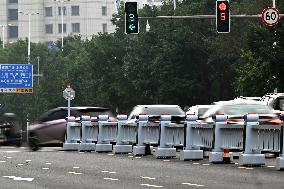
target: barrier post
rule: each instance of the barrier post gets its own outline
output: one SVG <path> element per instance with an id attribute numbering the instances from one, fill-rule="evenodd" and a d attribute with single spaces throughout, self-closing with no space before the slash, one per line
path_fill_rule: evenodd
<path id="1" fill-rule="evenodd" d="M 77 128 L 81 126 L 81 123 L 76 123 L 76 121 L 75 117 L 71 116 L 72 117 L 67 117 L 66 124 L 66 140 L 64 144 L 63 145 L 63 149 L 66 150 L 78 150 L 79 145 L 78 141 L 80 141 L 80 128 Z"/>
<path id="2" fill-rule="evenodd" d="M 233 154 L 231 153 L 227 154 L 227 150 L 228 149 L 223 149 L 222 140 L 222 133 L 221 126 L 227 124 L 226 122 L 228 118 L 228 116 L 226 115 L 216 115 L 211 117 L 214 120 L 215 124 L 214 134 L 213 141 L 214 139 L 213 144 L 214 144 L 212 152 L 209 153 L 209 162 L 214 163 L 226 163 L 232 161 L 233 161 Z M 224 150 L 225 150 L 226 153 L 224 155 Z M 227 161 L 227 158 L 229 158 L 229 161 Z"/>
<path id="3" fill-rule="evenodd" d="M 112 144 L 109 143 L 111 142 L 106 140 L 106 136 L 105 136 L 106 134 L 105 129 L 107 128 L 104 128 L 104 124 L 107 124 L 108 122 L 109 116 L 107 115 L 99 115 L 98 118 L 99 126 L 99 130 L 98 141 L 96 145 L 96 152 L 111 152 L 112 150 Z"/>
<path id="4" fill-rule="evenodd" d="M 193 126 L 197 124 L 198 115 L 187 115 L 186 118 L 186 126 L 187 124 L 186 131 L 186 144 L 184 148 L 185 149 L 181 151 L 180 156 L 180 160 L 202 160 L 203 158 L 203 150 L 199 150 L 201 149 L 198 147 L 194 147 L 193 134 Z"/>
<path id="5" fill-rule="evenodd" d="M 90 133 L 88 133 L 93 126 L 91 122 L 91 117 L 89 116 L 83 115 L 82 117 L 81 115 L 82 131 L 82 135 L 81 142 L 79 146 L 79 151 L 94 151 L 96 146 L 96 145 L 92 140 L 88 139 L 88 137 Z M 91 133 L 93 133 L 92 131 Z"/>
<path id="6" fill-rule="evenodd" d="M 145 145 L 143 141 L 144 141 L 143 126 L 147 124 L 149 115 L 139 115 L 138 124 L 137 141 L 136 147 L 135 145 L 133 148 L 133 154 L 136 155 L 145 155 Z"/>
<path id="7" fill-rule="evenodd" d="M 259 150 L 255 150 L 254 148 L 256 143 L 257 143 L 258 137 L 257 128 L 259 125 L 259 118 L 258 114 L 247 114 L 245 115 L 244 116 L 245 126 L 244 130 L 245 134 L 244 135 L 245 139 L 244 140 L 245 144 L 244 149 L 244 153 L 241 154 L 239 158 L 240 165 L 245 165 L 243 166 L 251 165 L 255 165 L 259 166 L 261 165 L 265 165 L 265 155 L 260 152 Z M 252 129 L 255 128 L 257 129 Z"/>
<path id="8" fill-rule="evenodd" d="M 284 131 L 284 126 L 282 122 L 281 129 L 282 143 L 281 142 L 282 147 L 282 151 L 279 157 L 276 158 L 276 166 L 277 170 L 284 170 L 284 133 L 283 129 Z M 281 114 L 280 118 L 283 122 L 284 120 L 284 115 L 282 115 Z"/>
<path id="9" fill-rule="evenodd" d="M 169 147 L 166 143 L 166 125 L 169 125 L 171 122 L 171 115 L 161 115 L 160 126 L 160 142 L 158 148 L 156 148 L 155 152 L 155 156 L 156 158 L 165 157 L 176 157 L 176 149 L 172 147 Z"/>
<path id="10" fill-rule="evenodd" d="M 117 115 L 118 124 L 117 137 L 116 141 L 116 145 L 114 145 L 114 153 L 131 153 L 132 151 L 132 145 L 129 144 L 129 141 L 123 141 L 123 136 L 122 136 L 124 131 L 123 131 L 125 126 L 124 126 L 127 122 L 127 115 Z"/>

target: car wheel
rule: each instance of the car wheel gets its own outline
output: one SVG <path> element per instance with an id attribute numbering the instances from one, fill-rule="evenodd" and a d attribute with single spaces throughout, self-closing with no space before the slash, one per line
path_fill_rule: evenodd
<path id="1" fill-rule="evenodd" d="M 39 140 L 37 136 L 35 135 L 31 135 L 33 136 L 29 137 L 29 148 L 33 151 L 37 151 L 39 148 Z"/>

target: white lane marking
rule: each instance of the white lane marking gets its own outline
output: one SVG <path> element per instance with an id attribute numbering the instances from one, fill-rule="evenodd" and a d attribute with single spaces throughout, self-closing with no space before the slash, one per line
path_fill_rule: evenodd
<path id="1" fill-rule="evenodd" d="M 128 153 L 128 155 L 132 155 L 132 153 Z"/>
<path id="2" fill-rule="evenodd" d="M 34 178 L 25 178 L 13 176 L 2 176 L 5 178 L 14 179 L 12 180 L 19 181 L 26 181 L 30 182 L 34 180 Z"/>
<path id="3" fill-rule="evenodd" d="M 45 167 L 41 169 L 45 170 L 48 170 L 50 168 Z"/>
<path id="4" fill-rule="evenodd" d="M 141 159 L 143 157 L 134 157 L 137 159 Z"/>
<path id="5" fill-rule="evenodd" d="M 102 171 L 100 172 L 105 173 L 110 172 L 108 171 Z"/>
<path id="6" fill-rule="evenodd" d="M 74 172 L 70 172 L 72 171 L 68 172 L 69 174 L 80 175 L 84 173 Z"/>
<path id="7" fill-rule="evenodd" d="M 165 162 L 170 162 L 170 160 L 162 160 Z"/>
<path id="8" fill-rule="evenodd" d="M 109 156 L 114 156 L 114 154 L 106 154 Z"/>
<path id="9" fill-rule="evenodd" d="M 84 152 L 78 152 L 81 154 L 86 153 Z"/>
<path id="10" fill-rule="evenodd" d="M 203 187 L 205 185 L 191 183 L 182 183 L 182 185 L 187 185 L 192 186 Z"/>
<path id="11" fill-rule="evenodd" d="M 75 172 L 73 174 L 77 175 L 81 175 L 82 173 L 77 172 L 79 173 Z"/>
<path id="12" fill-rule="evenodd" d="M 31 162 L 33 160 L 26 160 L 26 162 Z"/>
<path id="13" fill-rule="evenodd" d="M 0 163 L 5 163 L 7 161 L 0 161 Z"/>
<path id="14" fill-rule="evenodd" d="M 237 167 L 240 169 L 245 169 L 247 167 L 239 166 L 241 167 Z"/>
<path id="15" fill-rule="evenodd" d="M 275 166 L 271 165 L 266 166 L 269 168 L 275 168 Z"/>
<path id="16" fill-rule="evenodd" d="M 156 185 L 146 184 L 140 184 L 141 186 L 145 186 L 158 188 L 162 188 L 163 186 Z"/>
<path id="17" fill-rule="evenodd" d="M 7 159 L 11 159 L 13 157 L 6 157 Z"/>
<path id="18" fill-rule="evenodd" d="M 115 174 L 117 172 L 108 172 L 111 174 Z"/>
<path id="19" fill-rule="evenodd" d="M 79 169 L 81 167 L 78 167 L 74 166 L 73 169 Z"/>
<path id="20" fill-rule="evenodd" d="M 211 164 L 201 164 L 205 166 L 209 166 Z"/>
<path id="21" fill-rule="evenodd" d="M 244 168 L 247 170 L 253 170 L 255 168 Z"/>
<path id="22" fill-rule="evenodd" d="M 22 166 L 24 164 L 17 164 L 18 166 Z"/>
<path id="23" fill-rule="evenodd" d="M 5 151 L 3 152 L 10 153 L 17 153 L 21 151 Z"/>
<path id="24" fill-rule="evenodd" d="M 133 158 L 135 156 L 128 156 L 128 158 Z"/>
<path id="25" fill-rule="evenodd" d="M 201 163 L 193 163 L 193 165 L 199 165 Z"/>
<path id="26" fill-rule="evenodd" d="M 107 180 L 116 181 L 120 179 L 108 178 L 104 178 L 104 180 Z"/>
<path id="27" fill-rule="evenodd" d="M 44 163 L 47 165 L 51 165 L 53 163 L 46 162 L 48 163 Z"/>
<path id="28" fill-rule="evenodd" d="M 141 176 L 141 178 L 145 179 L 154 180 L 157 178 L 149 177 Z"/>

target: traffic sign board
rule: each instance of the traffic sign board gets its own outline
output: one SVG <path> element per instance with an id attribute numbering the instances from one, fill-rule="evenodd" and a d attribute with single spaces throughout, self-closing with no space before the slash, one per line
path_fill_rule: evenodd
<path id="1" fill-rule="evenodd" d="M 280 14 L 278 9 L 270 7 L 267 8 L 262 11 L 262 19 L 263 23 L 267 26 L 273 26 L 277 25 L 280 19 Z"/>
<path id="2" fill-rule="evenodd" d="M 33 65 L 31 64 L 0 64 L 0 93 L 32 93 L 33 91 Z"/>
<path id="3" fill-rule="evenodd" d="M 66 88 L 63 92 L 63 96 L 67 101 L 68 99 L 73 100 L 75 97 L 75 91 L 71 88 L 67 87 L 69 88 Z"/>

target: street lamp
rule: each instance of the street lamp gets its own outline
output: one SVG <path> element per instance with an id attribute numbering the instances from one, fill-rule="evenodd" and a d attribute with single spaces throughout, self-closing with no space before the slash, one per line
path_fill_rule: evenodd
<path id="1" fill-rule="evenodd" d="M 28 41 L 28 63 L 30 63 L 30 50 L 31 36 L 31 30 L 30 32 L 31 28 L 31 17 L 32 15 L 36 15 L 40 14 L 38 12 L 32 13 L 28 13 L 20 11 L 17 12 L 25 15 L 28 15 L 29 28 Z"/>
<path id="2" fill-rule="evenodd" d="M 63 51 L 63 44 L 64 36 L 63 32 L 64 26 L 63 28 L 63 23 L 64 19 L 63 21 L 64 16 L 63 11 L 63 4 L 64 2 L 68 2 L 71 0 L 53 0 L 56 2 L 60 2 L 61 16 L 61 40 L 62 46 L 61 51 Z"/>
<path id="3" fill-rule="evenodd" d="M 5 27 L 10 26 L 12 26 L 12 24 L 7 24 L 3 25 L 0 25 L 1 28 L 2 26 L 2 44 L 3 50 L 5 47 L 5 38 L 4 40 L 5 34 Z"/>

